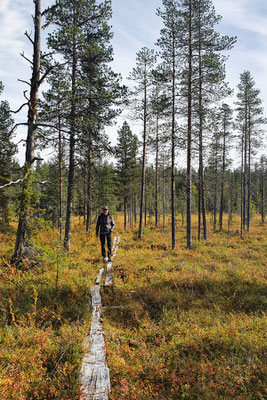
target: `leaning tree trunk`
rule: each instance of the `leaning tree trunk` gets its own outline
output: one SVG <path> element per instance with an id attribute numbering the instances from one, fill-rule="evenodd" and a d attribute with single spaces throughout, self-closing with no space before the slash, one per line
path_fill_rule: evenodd
<path id="1" fill-rule="evenodd" d="M 74 173 L 75 165 L 74 167 L 75 159 L 75 140 L 76 118 L 76 91 L 77 69 L 77 42 L 76 33 L 74 33 L 73 38 L 72 63 L 72 85 L 71 108 L 70 114 L 71 126 L 70 139 L 69 162 L 68 187 L 67 203 L 66 218 L 65 227 L 64 248 L 69 251 L 70 247 L 71 232 L 72 210 L 73 197 L 74 185 Z M 73 23 L 75 27 L 76 24 L 76 17 L 74 11 Z"/>
<path id="2" fill-rule="evenodd" d="M 41 0 L 36 0 L 35 3 L 34 29 L 33 52 L 32 74 L 30 96 L 28 112 L 28 118 L 27 122 L 28 126 L 28 130 L 26 144 L 26 148 L 24 172 L 24 179 L 20 205 L 19 222 L 17 231 L 15 247 L 12 260 L 15 261 L 22 257 L 25 244 L 29 241 L 30 237 L 29 223 L 30 213 L 29 205 L 28 192 L 32 185 L 32 178 L 31 180 L 34 162 L 34 158 L 35 142 L 37 130 L 37 112 L 38 94 L 40 83 L 40 57 L 41 35 Z"/>

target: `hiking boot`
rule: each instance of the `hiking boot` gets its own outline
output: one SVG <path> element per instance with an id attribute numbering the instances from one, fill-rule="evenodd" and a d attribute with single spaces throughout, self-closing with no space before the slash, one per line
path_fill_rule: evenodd
<path id="1" fill-rule="evenodd" d="M 111 256 L 108 257 L 108 262 L 111 262 L 112 260 Z"/>

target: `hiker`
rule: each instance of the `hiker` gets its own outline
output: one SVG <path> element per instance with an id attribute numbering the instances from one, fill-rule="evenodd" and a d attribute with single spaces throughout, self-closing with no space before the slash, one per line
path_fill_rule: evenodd
<path id="1" fill-rule="evenodd" d="M 98 238 L 99 229 L 100 231 L 101 250 L 103 259 L 106 261 L 106 253 L 105 242 L 107 239 L 108 255 L 108 259 L 109 263 L 111 261 L 112 251 L 112 241 L 111 234 L 113 231 L 115 226 L 114 221 L 112 217 L 109 213 L 109 209 L 107 206 L 103 206 L 102 212 L 98 217 L 98 218 L 96 226 L 96 235 Z"/>

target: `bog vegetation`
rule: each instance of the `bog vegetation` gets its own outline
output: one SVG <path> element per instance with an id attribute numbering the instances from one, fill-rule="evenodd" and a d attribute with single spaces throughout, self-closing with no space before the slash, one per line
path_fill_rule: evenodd
<path id="1" fill-rule="evenodd" d="M 253 218 L 250 234 L 241 240 L 238 231 L 240 218 L 235 215 L 227 240 L 227 223 L 223 227 L 223 231 L 211 233 L 209 243 L 198 243 L 193 250 L 186 249 L 186 237 L 181 218 L 177 219 L 177 249 L 170 251 L 171 226 L 169 222 L 163 231 L 161 222 L 157 229 L 152 222 L 144 228 L 144 238 L 138 241 L 138 229 L 123 231 L 123 215 L 116 215 L 116 233 L 122 238 L 113 267 L 113 287 L 102 288 L 103 306 L 103 320 L 112 388 L 111 399 L 219 399 L 262 400 L 266 395 L 264 381 L 266 366 L 266 342 L 264 338 L 266 323 L 266 277 L 263 268 L 266 263 L 266 226 L 262 225 L 258 216 Z M 85 349 L 83 343 L 90 326 L 90 288 L 102 265 L 98 241 L 93 233 L 84 235 L 84 224 L 75 217 L 72 250 L 67 255 L 58 241 L 58 231 L 47 226 L 40 228 L 34 242 L 40 252 L 36 266 L 29 266 L 26 260 L 19 270 L 8 263 L 13 250 L 14 231 L 1 235 L 0 249 L 3 256 L 1 266 L 1 320 L 0 324 L 1 348 L 0 354 L 1 366 L 0 388 L 1 400 L 34 399 L 79 399 L 79 371 Z M 197 218 L 193 217 L 193 237 L 197 237 Z"/>
<path id="2" fill-rule="evenodd" d="M 136 56 L 136 63 L 129 75 L 130 87 L 122 84 L 122 77 L 110 67 L 113 55 L 110 20 L 112 13 L 111 1 L 68 0 L 51 2 L 50 8 L 42 9 L 41 0 L 34 0 L 33 34 L 24 33 L 32 45 L 33 57 L 21 54 L 31 66 L 31 75 L 24 95 L 26 102 L 12 112 L 8 103 L 2 99 L 0 107 L 0 296 L 1 370 L 0 387 L 1 399 L 79 399 L 79 371 L 84 352 L 83 341 L 90 327 L 89 292 L 100 267 L 99 244 L 94 235 L 94 224 L 102 206 L 108 205 L 116 221 L 116 230 L 122 241 L 114 267 L 114 287 L 103 291 L 103 317 L 112 382 L 111 399 L 218 399 L 261 400 L 266 398 L 263 381 L 264 375 L 265 272 L 266 256 L 267 158 L 257 151 L 265 146 L 265 118 L 260 92 L 250 72 L 244 66 L 237 89 L 228 86 L 225 70 L 227 56 L 238 38 L 219 34 L 216 29 L 221 20 L 210 0 L 164 0 L 156 13 L 163 23 L 153 50 L 143 46 Z M 16 160 L 16 147 L 13 142 L 18 128 L 26 128 L 24 166 L 20 166 Z M 132 115 L 118 128 L 116 145 L 111 145 L 105 129 L 114 123 L 124 109 Z M 25 122 L 16 123 L 15 117 L 25 106 L 28 112 Z M 47 161 L 42 156 L 43 149 L 51 149 L 53 156 Z M 141 135 L 133 133 L 133 120 L 142 127 Z M 41 49 L 41 35 L 45 35 L 47 49 Z M 47 82 L 45 93 L 41 91 L 43 81 Z M 0 95 L 4 85 L 0 80 Z"/>

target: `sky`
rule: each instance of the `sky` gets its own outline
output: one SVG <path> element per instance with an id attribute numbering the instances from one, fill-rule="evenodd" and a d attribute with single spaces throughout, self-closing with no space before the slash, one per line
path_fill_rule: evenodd
<path id="1" fill-rule="evenodd" d="M 216 10 L 223 18 L 217 28 L 220 33 L 226 35 L 237 36 L 237 42 L 235 46 L 229 53 L 229 58 L 226 65 L 227 80 L 232 88 L 236 90 L 240 75 L 245 70 L 249 70 L 253 77 L 257 88 L 261 90 L 260 96 L 263 101 L 266 118 L 267 111 L 267 0 L 212 0 Z M 23 52 L 31 59 L 31 46 L 24 33 L 27 29 L 29 33 L 33 30 L 31 16 L 34 11 L 33 0 L 0 0 L 0 80 L 6 85 L 1 99 L 8 100 L 12 110 L 17 109 L 24 101 L 23 92 L 27 87 L 17 79 L 30 80 L 30 66 L 19 54 Z M 134 66 L 137 52 L 143 47 L 156 48 L 155 43 L 160 34 L 161 20 L 156 14 L 156 9 L 161 7 L 161 0 L 113 0 L 113 17 L 111 23 L 114 34 L 113 42 L 114 52 L 114 59 L 112 66 L 115 71 L 121 73 L 125 84 L 129 83 L 126 78 Z M 117 125 L 108 130 L 111 142 L 115 144 L 117 131 L 128 115 L 124 114 L 117 119 Z M 20 127 L 14 140 L 17 144 L 27 136 L 24 128 Z M 23 163 L 25 150 L 20 142 L 17 158 Z M 25 122 L 26 118 L 26 110 L 15 116 L 16 122 Z M 43 0 L 43 7 L 53 4 L 53 0 Z M 139 134 L 140 128 L 137 124 L 132 126 L 134 133 Z M 49 157 L 51 153 L 49 149 L 43 157 Z M 258 155 L 266 152 L 266 148 L 262 148 Z M 45 37 L 42 44 L 45 46 Z"/>

